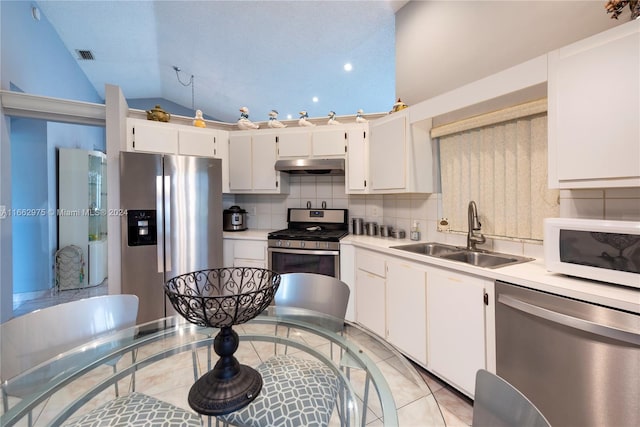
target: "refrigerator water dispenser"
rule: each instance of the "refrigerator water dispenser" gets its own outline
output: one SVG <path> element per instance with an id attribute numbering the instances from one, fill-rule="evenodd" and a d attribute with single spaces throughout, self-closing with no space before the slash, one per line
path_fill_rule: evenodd
<path id="1" fill-rule="evenodd" d="M 128 246 L 134 246 L 157 245 L 157 231 L 156 210 L 128 210 Z"/>

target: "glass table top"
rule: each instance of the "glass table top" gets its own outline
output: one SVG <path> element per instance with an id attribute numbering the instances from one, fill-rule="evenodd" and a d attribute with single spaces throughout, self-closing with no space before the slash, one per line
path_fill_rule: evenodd
<path id="1" fill-rule="evenodd" d="M 193 325 L 178 315 L 154 321 L 101 337 L 60 355 L 2 384 L 3 393 L 8 409 L 0 418 L 1 426 L 26 425 L 30 415 L 34 426 L 61 425 L 90 411 L 115 398 L 115 383 L 121 396 L 137 391 L 193 412 L 187 401 L 188 390 L 200 376 L 210 370 L 218 359 L 212 348 L 213 340 L 219 330 Z M 330 425 L 349 425 L 358 426 L 372 423 L 385 426 L 408 425 L 444 425 L 443 416 L 431 391 L 410 362 L 391 346 L 373 334 L 355 324 L 331 317 L 320 313 L 295 308 L 272 306 L 249 322 L 232 327 L 240 337 L 239 347 L 234 355 L 240 363 L 254 368 L 275 355 L 286 354 L 300 358 L 318 360 L 331 368 L 340 379 L 344 393 L 341 397 L 345 402 L 344 411 L 334 411 Z"/>

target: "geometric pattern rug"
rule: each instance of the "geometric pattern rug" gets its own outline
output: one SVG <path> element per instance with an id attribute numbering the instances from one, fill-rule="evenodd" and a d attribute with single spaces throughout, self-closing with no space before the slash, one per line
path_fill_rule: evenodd
<path id="1" fill-rule="evenodd" d="M 302 359 L 286 355 L 278 355 L 267 360 L 257 368 L 263 379 L 263 386 L 259 396 L 245 408 L 217 418 L 223 422 L 242 427 L 267 427 L 280 426 L 289 427 L 312 426 L 327 426 L 329 422 L 335 406 L 340 380 L 330 368 L 318 361 Z"/>
<path id="2" fill-rule="evenodd" d="M 159 426 L 192 427 L 202 427 L 202 420 L 198 415 L 155 398 L 138 392 L 134 392 L 128 395 L 117 398 L 99 407 L 76 419 L 62 425 L 66 427 L 95 427 L 118 426 L 154 427 Z"/>

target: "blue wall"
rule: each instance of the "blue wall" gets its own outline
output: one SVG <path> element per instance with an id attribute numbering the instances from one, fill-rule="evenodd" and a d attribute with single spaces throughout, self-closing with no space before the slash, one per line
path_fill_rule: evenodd
<path id="1" fill-rule="evenodd" d="M 90 83 L 45 16 L 41 13 L 41 21 L 32 18 L 31 8 L 34 3 L 30 1 L 11 1 L 1 0 L 0 5 L 0 63 L 1 89 L 6 90 L 19 90 L 30 94 L 100 103 L 104 102 Z M 103 127 L 83 126 L 59 123 L 48 123 L 37 120 L 9 118 L 2 116 L 11 136 L 0 141 L 0 156 L 11 157 L 11 167 L 6 167 L 6 162 L 2 161 L 0 204 L 13 208 L 56 208 L 56 148 L 63 146 L 105 151 L 105 132 Z M 16 293 L 47 289 L 53 285 L 53 259 L 57 245 L 56 218 L 40 218 L 11 219 L 11 234 L 5 228 L 10 222 L 1 223 L 3 237 L 9 235 L 13 241 L 11 257 L 7 257 L 3 246 L 1 299 L 8 298 L 12 293 Z M 13 271 L 12 277 L 8 277 L 5 271 Z M 3 312 L 1 318 L 7 318 Z"/>

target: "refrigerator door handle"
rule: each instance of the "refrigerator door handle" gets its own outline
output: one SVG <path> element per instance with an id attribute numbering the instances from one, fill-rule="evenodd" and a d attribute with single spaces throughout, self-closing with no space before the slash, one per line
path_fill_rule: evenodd
<path id="1" fill-rule="evenodd" d="M 581 330 L 593 334 L 635 345 L 640 345 L 640 335 L 634 332 L 582 319 L 576 317 L 546 309 L 503 294 L 498 294 L 498 302 L 517 310 L 524 312 L 537 317 L 572 328 Z"/>
<path id="2" fill-rule="evenodd" d="M 166 239 L 164 246 L 165 256 L 165 271 L 171 271 L 172 269 L 171 261 L 172 257 L 171 238 L 171 191 L 171 187 L 170 176 L 164 176 L 164 205 L 163 209 L 165 233 Z"/>
<path id="3" fill-rule="evenodd" d="M 163 209 L 163 183 L 162 176 L 156 176 L 156 203 L 157 233 L 157 270 L 160 274 L 164 272 L 164 255 L 163 251 L 164 245 L 164 220 L 162 215 Z"/>

